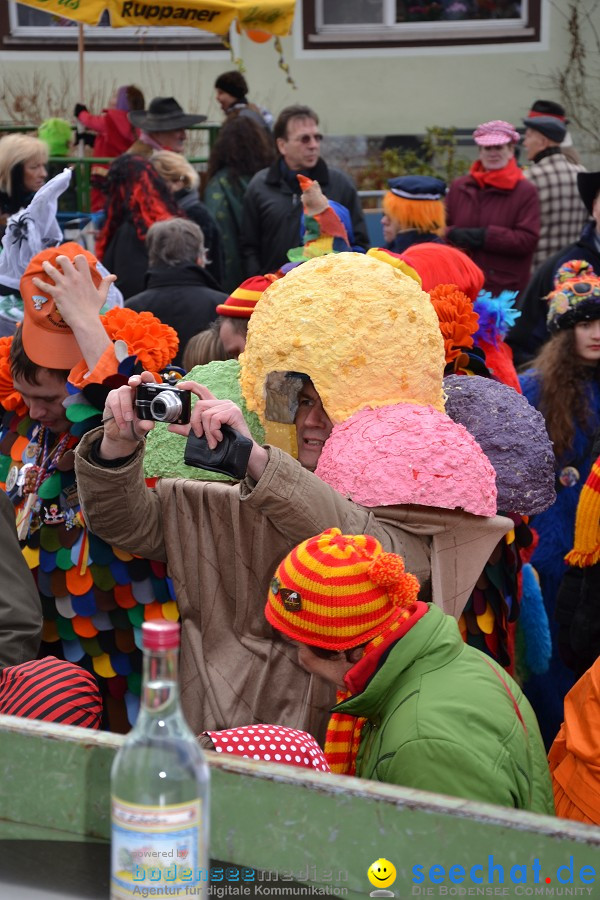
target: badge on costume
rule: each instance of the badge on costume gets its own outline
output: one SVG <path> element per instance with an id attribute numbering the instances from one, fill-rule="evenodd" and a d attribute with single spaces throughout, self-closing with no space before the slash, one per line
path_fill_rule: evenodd
<path id="1" fill-rule="evenodd" d="M 37 440 L 35 441 L 31 441 L 25 448 L 23 455 L 23 462 L 28 463 L 33 461 L 36 459 L 40 449 Z"/>
<path id="2" fill-rule="evenodd" d="M 301 595 L 296 591 L 283 588 L 279 591 L 284 608 L 289 611 L 300 611 L 302 607 Z"/>
<path id="3" fill-rule="evenodd" d="M 44 525 L 57 525 L 65 523 L 64 516 L 56 503 L 52 503 L 49 507 L 44 507 Z"/>
<path id="4" fill-rule="evenodd" d="M 570 487 L 576 485 L 580 479 L 580 473 L 575 467 L 567 466 L 562 469 L 559 475 L 559 482 L 565 487 Z"/>
<path id="5" fill-rule="evenodd" d="M 9 493 L 16 487 L 18 481 L 19 471 L 19 466 L 13 465 L 10 469 L 7 476 L 5 484 L 6 484 L 6 492 Z"/>
<path id="6" fill-rule="evenodd" d="M 21 485 L 22 493 L 26 495 L 31 495 L 35 492 L 37 480 L 40 471 L 40 467 L 31 463 L 23 466 L 21 470 Z"/>

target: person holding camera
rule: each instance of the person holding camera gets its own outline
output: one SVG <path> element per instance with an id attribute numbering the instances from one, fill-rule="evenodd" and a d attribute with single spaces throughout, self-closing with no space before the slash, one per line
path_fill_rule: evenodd
<path id="1" fill-rule="evenodd" d="M 145 405 L 154 376 L 146 371 L 107 395 L 102 428 L 86 435 L 77 449 L 76 469 L 86 522 L 91 529 L 130 553 L 168 563 L 182 620 L 181 693 L 185 715 L 196 733 L 262 722 L 276 723 L 309 732 L 322 742 L 334 697 L 333 686 L 299 667 L 295 648 L 266 623 L 261 610 L 273 571 L 283 557 L 297 544 L 328 527 L 337 527 L 346 533 L 370 533 L 388 550 L 401 554 L 420 581 L 423 598 L 442 602 L 431 579 L 432 559 L 447 595 L 458 589 L 452 578 L 463 577 L 465 547 L 474 566 L 484 563 L 505 527 L 502 520 L 475 517 L 460 511 L 392 506 L 370 510 L 347 499 L 312 473 L 333 426 L 311 381 L 304 376 L 295 420 L 299 451 L 298 461 L 276 447 L 261 446 L 252 440 L 241 411 L 233 402 L 216 398 L 202 385 L 183 381 L 178 386 L 196 396 L 189 424 L 169 424 L 170 431 L 206 440 L 203 455 L 218 449 L 229 426 L 239 434 L 230 436 L 237 451 L 246 438 L 248 455 L 237 485 L 162 477 L 151 491 L 143 486 L 143 440 L 155 423 L 140 416 L 135 400 L 141 386 Z"/>
<path id="2" fill-rule="evenodd" d="M 36 578 L 43 614 L 41 657 L 57 657 L 88 670 L 100 687 L 104 703 L 104 725 L 114 731 L 127 731 L 135 720 L 139 703 L 142 655 L 136 646 L 134 629 L 147 617 L 177 618 L 177 610 L 169 591 L 164 566 L 129 557 L 87 530 L 81 516 L 74 467 L 74 448 L 83 433 L 99 423 L 101 410 L 110 387 L 125 382 L 132 372 L 150 367 L 158 371 L 171 360 L 177 348 L 176 333 L 150 314 L 115 307 L 103 316 L 100 312 L 112 290 L 113 276 L 100 272 L 97 259 L 77 244 L 69 243 L 37 253 L 29 264 L 19 284 L 24 304 L 24 321 L 13 337 L 0 339 L 0 403 L 4 411 L 0 427 L 0 486 L 11 501 L 24 556 Z"/>

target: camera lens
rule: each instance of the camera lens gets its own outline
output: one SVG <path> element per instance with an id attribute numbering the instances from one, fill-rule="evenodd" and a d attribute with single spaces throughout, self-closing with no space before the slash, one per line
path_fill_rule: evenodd
<path id="1" fill-rule="evenodd" d="M 174 422 L 178 420 L 182 413 L 182 403 L 177 393 L 173 391 L 164 391 L 153 398 L 150 404 L 150 409 L 153 419 L 160 422 Z"/>

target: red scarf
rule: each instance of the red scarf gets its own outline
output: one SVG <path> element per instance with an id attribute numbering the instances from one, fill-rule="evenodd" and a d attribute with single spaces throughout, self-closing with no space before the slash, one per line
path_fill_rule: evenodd
<path id="1" fill-rule="evenodd" d="M 524 178 L 523 172 L 518 167 L 514 158 L 511 158 L 507 165 L 500 169 L 496 170 L 485 170 L 480 160 L 475 161 L 470 168 L 470 174 L 481 189 L 489 187 L 505 190 L 513 190 L 516 186 L 518 182 Z"/>
<path id="2" fill-rule="evenodd" d="M 409 608 L 399 611 L 400 615 L 385 631 L 378 635 L 365 646 L 363 657 L 347 672 L 344 680 L 348 690 L 337 692 L 336 700 L 337 704 L 363 691 L 367 683 L 375 672 L 382 656 L 393 644 L 405 635 L 428 610 L 428 604 L 418 601 Z M 357 754 L 360 744 L 361 734 L 366 718 L 343 713 L 333 712 L 328 725 L 324 753 L 332 772 L 339 774 L 355 775 Z"/>

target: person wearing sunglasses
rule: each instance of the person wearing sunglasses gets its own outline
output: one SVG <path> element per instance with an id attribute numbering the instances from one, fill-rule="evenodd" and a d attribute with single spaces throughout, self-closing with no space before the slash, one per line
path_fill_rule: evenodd
<path id="1" fill-rule="evenodd" d="M 322 135 L 317 114 L 307 106 L 293 105 L 283 109 L 275 123 L 273 132 L 278 154 L 276 161 L 268 168 L 261 170 L 252 178 L 245 194 L 241 238 L 241 255 L 247 277 L 276 271 L 288 261 L 287 251 L 301 243 L 300 235 L 302 210 L 301 193 L 297 175 L 302 174 L 318 183 L 326 197 L 343 205 L 349 210 L 354 234 L 354 245 L 366 249 L 370 246 L 367 230 L 359 199 L 354 184 L 346 174 L 327 164 L 321 157 Z"/>

